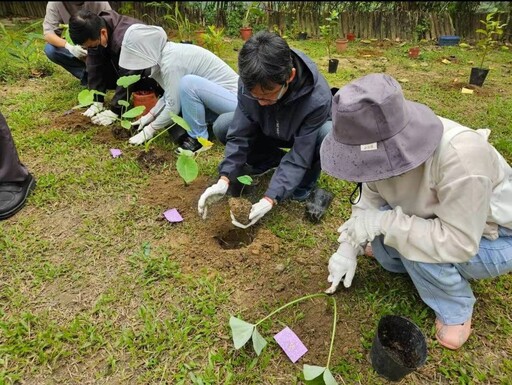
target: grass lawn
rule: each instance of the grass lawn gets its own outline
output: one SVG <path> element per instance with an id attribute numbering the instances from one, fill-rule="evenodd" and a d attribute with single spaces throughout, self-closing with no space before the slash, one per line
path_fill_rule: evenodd
<path id="1" fill-rule="evenodd" d="M 11 57 L 5 47 L 14 47 L 14 39 L 0 39 L 0 109 L 10 126 L 21 160 L 37 178 L 37 187 L 21 212 L 0 224 L 0 384 L 300 384 L 301 364 L 326 365 L 333 314 L 331 303 L 320 297 L 291 307 L 260 326 L 259 331 L 270 343 L 258 358 L 250 346 L 235 351 L 228 322 L 231 314 L 253 323 L 280 305 L 304 295 L 321 292 L 328 287 L 327 261 L 337 246 L 337 228 L 350 214 L 348 198 L 355 185 L 322 175 L 319 185 L 335 193 L 334 202 L 320 224 L 311 224 L 304 216 L 304 205 L 293 201 L 280 204 L 257 225 L 250 243 L 238 249 L 224 249 L 220 241 L 232 228 L 225 199 L 213 207 L 206 221 L 197 216 L 197 201 L 203 190 L 217 180 L 216 168 L 224 153 L 218 141 L 211 150 L 197 157 L 201 175 L 186 187 L 176 172 L 175 146 L 165 134 L 152 145 L 152 162 L 144 161 L 144 148 L 130 146 L 126 140 L 116 138 L 109 127 L 94 126 L 75 109 L 80 83 L 61 68 L 48 63 L 39 40 L 32 44 L 37 48 L 27 60 Z M 462 349 L 454 352 L 441 348 L 434 337 L 434 314 L 421 300 L 407 276 L 385 272 L 373 259 L 360 257 L 353 286 L 335 293 L 338 313 L 337 331 L 330 368 L 339 384 L 388 384 L 373 371 L 368 356 L 379 318 L 390 313 L 411 318 L 427 337 L 428 357 L 426 364 L 401 382 L 409 384 L 512 384 L 512 275 L 473 283 L 477 301 L 473 318 L 474 332 Z M 489 57 L 490 72 L 482 88 L 474 88 L 473 94 L 460 93 L 467 86 L 472 62 L 479 62 L 476 48 L 442 47 L 424 42 L 418 60 L 407 57 L 410 45 L 387 41 L 351 42 L 347 50 L 333 55 L 340 60 L 336 74 L 327 74 L 328 56 L 321 40 L 302 41 L 289 40 L 289 44 L 311 56 L 332 87 L 340 87 L 358 77 L 374 72 L 386 72 L 399 80 L 408 99 L 424 103 L 440 115 L 473 128 L 491 128 L 490 142 L 512 163 L 512 51 L 493 51 Z M 272 337 L 286 326 L 292 328 L 309 350 L 296 364 L 291 363 Z M 236 70 L 237 54 L 243 43 L 240 39 L 226 39 L 220 56 Z M 176 207 L 185 220 L 175 225 L 163 220 L 162 212 Z M 123 156 L 112 158 L 110 148 L 120 148 Z M 264 179 L 255 189 L 256 193 L 269 181 Z M 8 30 L 12 37 L 21 31 L 17 28 Z"/>

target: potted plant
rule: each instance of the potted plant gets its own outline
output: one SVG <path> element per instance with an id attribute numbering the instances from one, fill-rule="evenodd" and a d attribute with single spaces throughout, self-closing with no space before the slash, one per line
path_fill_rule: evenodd
<path id="1" fill-rule="evenodd" d="M 500 24 L 499 20 L 493 20 L 495 12 L 487 14 L 485 20 L 479 20 L 484 25 L 485 29 L 478 28 L 476 32 L 483 35 L 483 38 L 477 42 L 477 46 L 481 49 L 481 56 L 479 62 L 478 67 L 472 67 L 469 84 L 478 86 L 482 86 L 486 78 L 489 71 L 489 67 L 484 67 L 484 62 L 489 52 L 498 42 L 498 38 L 503 35 L 503 29 L 507 24 Z"/>
<path id="2" fill-rule="evenodd" d="M 319 26 L 321 36 L 325 44 L 328 56 L 329 62 L 328 73 L 336 73 L 339 61 L 340 60 L 332 58 L 331 52 L 333 42 L 336 40 L 336 31 L 338 17 L 339 13 L 335 10 L 330 12 L 329 17 L 324 18 L 328 23 Z"/>
<path id="3" fill-rule="evenodd" d="M 242 27 L 240 28 L 240 32 L 242 40 L 245 41 L 249 39 L 252 35 L 253 30 L 251 26 L 252 19 L 251 17 L 257 18 L 263 15 L 263 11 L 259 7 L 260 2 L 251 2 L 248 7 L 242 21 Z"/>

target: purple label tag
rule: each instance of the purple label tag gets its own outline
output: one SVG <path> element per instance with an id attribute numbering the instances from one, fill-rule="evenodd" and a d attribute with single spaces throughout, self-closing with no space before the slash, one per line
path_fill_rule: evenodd
<path id="1" fill-rule="evenodd" d="M 178 209 L 172 208 L 174 209 L 170 209 L 164 212 L 164 217 L 170 222 L 174 223 L 183 221 L 183 219 L 182 217 L 177 210 Z"/>
<path id="2" fill-rule="evenodd" d="M 294 363 L 308 351 L 308 350 L 302 342 L 294 332 L 288 327 L 286 327 L 281 331 L 274 336 L 274 338 L 281 347 L 292 362 Z"/>
<path id="3" fill-rule="evenodd" d="M 119 149 L 110 149 L 110 152 L 113 158 L 115 158 L 119 157 L 122 153 L 123 152 Z"/>

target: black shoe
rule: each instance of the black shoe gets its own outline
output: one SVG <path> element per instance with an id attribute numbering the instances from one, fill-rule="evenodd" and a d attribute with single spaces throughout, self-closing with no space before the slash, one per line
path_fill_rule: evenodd
<path id="1" fill-rule="evenodd" d="M 314 223 L 318 223 L 325 213 L 330 205 L 333 199 L 334 195 L 330 192 L 321 188 L 316 188 L 313 192 L 311 199 L 306 203 L 306 216 L 310 221 Z"/>
<path id="2" fill-rule="evenodd" d="M 191 151 L 195 154 L 205 151 L 210 147 L 205 147 L 200 144 L 198 140 L 189 136 L 183 140 L 183 141 L 180 146 L 175 151 L 175 152 L 178 156 L 183 150 L 187 150 Z"/>
<path id="3" fill-rule="evenodd" d="M 35 188 L 36 182 L 33 176 L 29 173 L 25 181 L 17 183 L 0 183 L 0 220 L 11 217 L 21 209 L 25 203 L 27 198 L 33 189 Z"/>

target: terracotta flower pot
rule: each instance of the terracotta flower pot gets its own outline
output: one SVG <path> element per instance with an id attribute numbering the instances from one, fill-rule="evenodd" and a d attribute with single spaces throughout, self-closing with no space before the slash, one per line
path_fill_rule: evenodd
<path id="1" fill-rule="evenodd" d="M 411 47 L 408 53 L 410 58 L 418 58 L 420 52 L 420 48 L 418 47 Z"/>
<path id="2" fill-rule="evenodd" d="M 336 48 L 337 52 L 340 52 L 345 51 L 348 45 L 348 40 L 346 39 L 336 39 L 335 44 L 336 44 Z"/>
<path id="3" fill-rule="evenodd" d="M 140 115 L 142 116 L 146 115 L 156 104 L 158 99 L 156 93 L 153 91 L 136 91 L 132 93 L 133 101 L 133 107 L 141 106 L 145 106 L 145 111 Z"/>
<path id="4" fill-rule="evenodd" d="M 196 44 L 202 47 L 203 47 L 205 42 L 204 38 L 205 30 L 201 29 L 194 32 L 195 34 L 195 38 Z"/>
<path id="5" fill-rule="evenodd" d="M 253 30 L 252 27 L 242 27 L 241 29 L 240 27 L 240 32 L 242 40 L 245 41 L 249 39 L 252 35 Z"/>
<path id="6" fill-rule="evenodd" d="M 350 41 L 354 41 L 355 39 L 355 34 L 353 33 L 347 33 L 347 40 Z"/>

